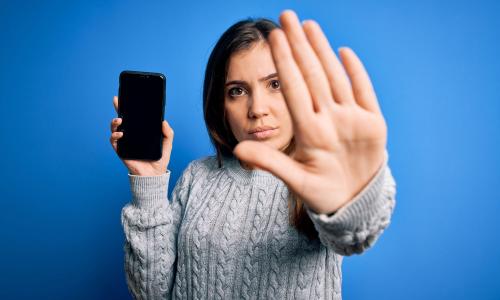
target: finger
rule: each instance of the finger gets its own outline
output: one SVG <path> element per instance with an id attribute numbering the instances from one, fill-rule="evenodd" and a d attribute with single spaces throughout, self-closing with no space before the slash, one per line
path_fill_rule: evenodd
<path id="1" fill-rule="evenodd" d="M 112 140 L 114 139 L 110 138 L 110 142 L 114 150 L 117 151 L 117 140 Z"/>
<path id="2" fill-rule="evenodd" d="M 344 68 L 331 47 L 327 38 L 324 34 L 319 24 L 312 20 L 308 20 L 303 24 L 304 32 L 320 61 L 328 79 L 333 97 L 337 103 L 344 104 L 354 104 L 355 102 L 350 83 Z"/>
<path id="3" fill-rule="evenodd" d="M 345 47 L 339 48 L 339 54 L 343 64 L 350 79 L 352 86 L 354 97 L 358 105 L 369 111 L 376 112 L 380 112 L 380 108 L 378 103 L 377 98 L 370 79 L 361 61 L 351 48 Z"/>
<path id="4" fill-rule="evenodd" d="M 259 142 L 247 140 L 239 143 L 235 148 L 233 153 L 241 160 L 260 169 L 267 171 L 282 179 L 293 191 L 300 192 L 305 172 L 301 167 L 300 164 L 285 154 L 279 151 Z"/>
<path id="5" fill-rule="evenodd" d="M 273 58 L 281 85 L 283 94 L 290 112 L 294 125 L 298 130 L 307 128 L 314 116 L 314 109 L 310 95 L 306 85 L 298 67 L 294 60 L 284 32 L 280 29 L 273 29 L 268 36 L 268 40 L 270 45 Z"/>
<path id="6" fill-rule="evenodd" d="M 116 131 L 117 131 L 119 124 L 120 126 L 122 122 L 122 118 L 114 118 L 111 123 L 111 127 L 110 125 L 111 131 L 112 133 Z"/>
<path id="7" fill-rule="evenodd" d="M 117 140 L 123 137 L 123 132 L 115 132 L 111 134 L 111 139 L 116 140 Z"/>
<path id="8" fill-rule="evenodd" d="M 163 141 L 165 147 L 165 145 L 171 148 L 173 141 L 174 136 L 174 132 L 172 128 L 171 128 L 169 124 L 165 119 L 162 123 L 162 131 L 164 136 L 164 140 Z"/>
<path id="9" fill-rule="evenodd" d="M 174 133 L 173 129 L 172 129 L 169 124 L 165 119 L 162 123 L 162 131 L 164 135 L 165 138 L 169 139 L 173 139 Z"/>
<path id="10" fill-rule="evenodd" d="M 115 110 L 115 111 L 118 115 L 118 98 L 119 97 L 115 96 L 113 98 L 113 103 Z"/>
<path id="11" fill-rule="evenodd" d="M 162 158 L 166 158 L 168 163 L 170 159 L 170 155 L 172 150 L 173 143 L 174 133 L 173 129 L 171 128 L 167 121 L 164 120 L 162 123 L 162 130 L 164 137 L 163 141 L 162 154 Z"/>
<path id="12" fill-rule="evenodd" d="M 110 138 L 110 142 L 112 146 L 115 150 L 116 152 L 117 148 L 117 141 L 124 136 L 122 132 L 113 132 Z"/>
<path id="13" fill-rule="evenodd" d="M 315 111 L 319 111 L 328 106 L 332 107 L 332 97 L 331 90 L 329 83 L 322 66 L 312 47 L 311 47 L 297 16 L 292 10 L 286 10 L 280 17 L 280 21 L 292 51 L 293 56 L 297 64 L 306 83 L 314 105 Z"/>

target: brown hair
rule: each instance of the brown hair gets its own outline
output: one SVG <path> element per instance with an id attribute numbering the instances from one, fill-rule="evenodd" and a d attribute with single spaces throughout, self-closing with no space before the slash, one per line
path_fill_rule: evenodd
<path id="1" fill-rule="evenodd" d="M 224 157 L 233 157 L 233 150 L 238 143 L 230 128 L 226 116 L 224 105 L 224 86 L 231 55 L 239 51 L 247 50 L 257 43 L 262 41 L 266 41 L 271 30 L 279 27 L 279 25 L 271 20 L 263 18 L 254 19 L 250 18 L 236 23 L 226 30 L 219 39 L 211 53 L 206 67 L 203 91 L 203 101 L 204 117 L 210 139 L 216 151 L 217 159 L 219 168 L 222 167 Z M 316 239 L 318 235 L 311 220 L 308 216 L 302 201 L 299 197 L 288 188 L 289 192 L 288 202 L 289 208 L 290 223 L 310 239 Z M 293 137 L 290 144 L 283 152 L 289 155 L 294 151 L 295 145 Z"/>

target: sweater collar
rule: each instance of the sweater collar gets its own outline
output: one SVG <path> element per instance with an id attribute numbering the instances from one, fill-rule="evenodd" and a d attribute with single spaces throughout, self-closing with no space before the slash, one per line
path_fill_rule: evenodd
<path id="1" fill-rule="evenodd" d="M 223 168 L 227 170 L 227 172 L 236 182 L 241 183 L 245 185 L 254 184 L 265 187 L 271 185 L 276 184 L 282 180 L 276 177 L 271 173 L 267 171 L 259 169 L 248 170 L 243 168 L 238 159 L 234 156 L 229 157 L 224 157 Z"/>

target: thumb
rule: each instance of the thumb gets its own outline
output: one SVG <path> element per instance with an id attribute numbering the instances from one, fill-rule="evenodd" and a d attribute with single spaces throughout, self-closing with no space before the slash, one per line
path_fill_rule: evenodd
<path id="1" fill-rule="evenodd" d="M 296 191 L 300 191 L 304 176 L 304 171 L 299 163 L 283 153 L 262 143 L 254 141 L 241 141 L 235 148 L 233 152 L 239 159 L 260 169 L 266 170 L 281 179 L 292 189 Z"/>
<path id="2" fill-rule="evenodd" d="M 174 132 L 166 120 L 165 119 L 162 123 L 162 131 L 164 136 L 163 143 L 163 147 L 169 150 L 173 147 L 172 146 L 174 136 Z"/>

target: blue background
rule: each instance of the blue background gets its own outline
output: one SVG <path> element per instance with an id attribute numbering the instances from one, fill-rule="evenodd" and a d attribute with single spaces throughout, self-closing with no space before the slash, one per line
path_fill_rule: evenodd
<path id="1" fill-rule="evenodd" d="M 233 23 L 248 16 L 277 18 L 282 9 L 294 8 L 301 18 L 313 18 L 321 24 L 334 47 L 350 46 L 359 54 L 370 74 L 389 128 L 388 141 L 391 168 L 398 184 L 396 210 L 390 226 L 374 246 L 363 255 L 345 258 L 343 269 L 343 294 L 345 299 L 500 299 L 500 241 L 498 213 L 500 209 L 500 134 L 499 60 L 500 46 L 500 5 L 493 1 L 381 1 L 250 1 L 234 3 L 219 1 L 182 2 L 138 1 L 52 2 L 2 1 L 0 5 L 0 150 L 2 171 L 0 177 L 1 216 L 0 221 L 0 299 L 129 299 L 123 269 L 123 235 L 120 220 L 121 209 L 130 199 L 127 172 L 109 144 L 109 123 L 115 115 L 111 97 L 117 93 L 119 72 L 125 69 L 155 71 L 167 74 L 167 106 L 165 115 L 176 132 L 170 168 L 173 173 L 170 189 L 190 160 L 213 153 L 203 124 L 201 99 L 203 74 L 210 51 L 220 34 Z"/>

